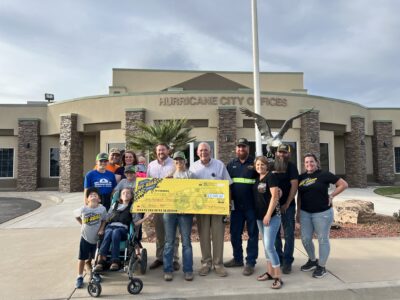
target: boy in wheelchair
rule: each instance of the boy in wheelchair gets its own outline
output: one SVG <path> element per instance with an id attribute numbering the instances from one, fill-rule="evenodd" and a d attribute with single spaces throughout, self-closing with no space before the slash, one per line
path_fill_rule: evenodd
<path id="1" fill-rule="evenodd" d="M 95 272 L 102 272 L 106 267 L 106 261 L 107 255 L 111 245 L 111 263 L 110 270 L 115 271 L 119 270 L 121 265 L 120 260 L 120 242 L 127 239 L 128 234 L 131 223 L 132 223 L 137 227 L 152 216 L 151 214 L 145 214 L 142 218 L 142 215 L 137 213 L 130 213 L 132 203 L 133 195 L 131 188 L 124 188 L 120 193 L 119 200 L 114 203 L 110 208 L 107 219 L 107 225 L 105 229 L 103 241 L 100 246 L 99 252 L 100 254 L 98 262 L 94 269 Z M 137 230 L 135 230 L 135 231 L 137 235 Z"/>

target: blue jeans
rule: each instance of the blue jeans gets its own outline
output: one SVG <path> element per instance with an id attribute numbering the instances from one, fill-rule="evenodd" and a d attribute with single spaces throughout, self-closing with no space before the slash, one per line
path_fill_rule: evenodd
<path id="1" fill-rule="evenodd" d="M 105 256 L 107 256 L 111 244 L 111 261 L 114 262 L 119 262 L 120 246 L 120 242 L 126 240 L 128 231 L 125 227 L 117 226 L 107 225 L 105 229 L 104 237 L 100 247 L 100 255 Z"/>
<path id="2" fill-rule="evenodd" d="M 178 225 L 181 234 L 182 244 L 183 273 L 193 272 L 193 257 L 191 241 L 191 234 L 193 219 L 193 215 L 189 214 L 169 214 L 165 213 L 163 217 L 165 232 L 165 241 L 163 255 L 163 262 L 164 272 L 173 272 L 173 264 L 174 248 L 176 236 L 176 231 Z"/>
<path id="3" fill-rule="evenodd" d="M 271 218 L 269 226 L 264 225 L 262 220 L 257 220 L 257 224 L 263 240 L 265 254 L 267 261 L 271 261 L 272 267 L 276 268 L 280 266 L 279 256 L 278 255 L 274 245 L 277 233 L 279 231 L 281 222 L 281 216 L 276 215 Z"/>
<path id="4" fill-rule="evenodd" d="M 275 242 L 275 246 L 282 265 L 292 265 L 294 259 L 293 255 L 294 251 L 295 235 L 294 236 L 295 228 L 295 205 L 290 205 L 286 211 L 286 212 L 281 214 L 281 220 L 284 233 L 285 242 L 284 247 L 281 238 L 279 229 Z"/>
<path id="5" fill-rule="evenodd" d="M 243 232 L 245 223 L 246 223 L 247 230 L 249 238 L 247 242 L 247 246 L 246 251 L 247 255 L 246 260 L 246 264 L 254 267 L 258 256 L 258 234 L 259 234 L 257 226 L 256 217 L 254 209 L 250 209 L 248 210 L 235 210 L 231 211 L 230 228 L 231 242 L 233 250 L 233 256 L 236 262 L 243 262 L 243 258 L 242 237 Z"/>
<path id="6" fill-rule="evenodd" d="M 315 252 L 315 248 L 312 240 L 314 231 L 318 239 L 319 247 L 319 265 L 325 267 L 330 251 L 330 245 L 329 238 L 330 228 L 333 221 L 333 207 L 323 212 L 315 213 L 309 213 L 301 210 L 300 215 L 301 233 L 301 237 L 303 245 L 307 253 L 310 260 L 315 261 L 316 259 Z"/>

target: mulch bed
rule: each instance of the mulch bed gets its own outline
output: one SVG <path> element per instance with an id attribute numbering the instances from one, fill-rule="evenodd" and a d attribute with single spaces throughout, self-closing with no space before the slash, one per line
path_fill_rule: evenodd
<path id="1" fill-rule="evenodd" d="M 369 223 L 357 224 L 340 224 L 332 226 L 330 234 L 330 238 L 334 239 L 347 238 L 372 238 L 381 237 L 379 238 L 388 237 L 400 237 L 400 222 L 395 219 L 394 217 L 381 215 L 377 215 L 375 219 Z M 146 242 L 155 242 L 155 236 L 153 222 L 146 222 L 144 232 L 145 230 L 143 241 Z M 196 224 L 193 225 L 192 232 L 192 241 L 195 242 L 199 241 Z M 228 222 L 225 227 L 225 241 L 230 241 L 229 226 Z M 300 238 L 300 233 L 297 229 L 295 233 L 296 238 Z M 248 239 L 246 230 L 243 235 L 243 239 L 246 240 Z"/>

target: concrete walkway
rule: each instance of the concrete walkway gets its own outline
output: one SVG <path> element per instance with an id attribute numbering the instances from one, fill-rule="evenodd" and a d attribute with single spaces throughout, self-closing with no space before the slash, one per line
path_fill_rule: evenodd
<path id="1" fill-rule="evenodd" d="M 300 240 L 296 240 L 295 259 L 292 274 L 283 276 L 284 287 L 278 291 L 270 289 L 271 282 L 256 282 L 256 275 L 264 272 L 265 262 L 261 251 L 254 276 L 246 277 L 241 274 L 241 269 L 229 269 L 229 277 L 219 278 L 213 273 L 203 278 L 195 274 L 194 282 L 184 282 L 182 272 L 177 272 L 172 282 L 163 282 L 161 269 L 153 270 L 140 277 L 145 284 L 140 295 L 132 296 L 126 291 L 127 277 L 123 272 L 111 273 L 104 277 L 102 284 L 103 291 L 101 297 L 105 299 L 178 299 L 314 299 L 400 299 L 400 238 L 380 239 L 348 239 L 332 240 L 331 253 L 327 268 L 330 273 L 322 279 L 313 279 L 310 273 L 301 272 L 299 268 L 307 259 Z M 0 282 L 0 299 L 90 299 L 86 289 L 75 290 L 74 286 L 76 275 L 76 258 L 78 250 L 79 226 L 73 217 L 72 211 L 83 203 L 82 193 L 63 194 L 56 192 L 38 192 L 30 193 L 2 192 L 0 197 L 13 197 L 37 200 L 43 205 L 36 210 L 0 225 L 0 247 L 2 278 Z M 352 199 L 372 200 L 375 204 L 375 212 L 392 215 L 400 206 L 393 202 L 398 200 L 371 194 L 372 188 L 366 189 L 349 189 L 337 200 Z M 200 266 L 200 248 L 198 243 L 193 243 L 195 269 Z M 149 263 L 154 260 L 155 244 L 145 244 L 149 254 Z M 230 260 L 232 253 L 230 243 L 225 243 L 225 258 Z"/>

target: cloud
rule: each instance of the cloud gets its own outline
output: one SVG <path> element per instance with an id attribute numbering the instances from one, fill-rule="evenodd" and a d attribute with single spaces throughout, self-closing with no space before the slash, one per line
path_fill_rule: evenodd
<path id="1" fill-rule="evenodd" d="M 116 2 L 88 0 L 52 1 L 4 0 L 0 7 L 0 102 L 40 100 L 45 92 L 54 92 L 58 100 L 107 93 L 111 80 L 112 68 L 146 68 L 163 69 L 252 71 L 251 10 L 250 1 L 229 0 L 175 0 L 131 1 L 125 0 Z M 299 71 L 305 73 L 305 87 L 312 94 L 354 101 L 365 105 L 384 106 L 400 106 L 398 99 L 400 82 L 398 74 L 400 63 L 397 53 L 400 47 L 400 19 L 396 16 L 400 8 L 400 2 L 393 0 L 351 0 L 320 1 L 316 0 L 283 0 L 279 1 L 258 1 L 260 71 Z"/>

